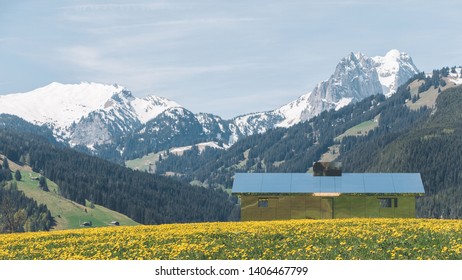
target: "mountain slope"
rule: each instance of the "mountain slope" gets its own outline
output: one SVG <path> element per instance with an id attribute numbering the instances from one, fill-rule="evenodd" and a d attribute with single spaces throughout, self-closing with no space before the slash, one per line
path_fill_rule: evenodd
<path id="1" fill-rule="evenodd" d="M 87 201 L 86 205 L 82 205 L 74 202 L 63 197 L 59 194 L 59 186 L 51 180 L 47 179 L 47 184 L 50 191 L 44 191 L 38 187 L 38 181 L 34 178 L 38 178 L 41 175 L 33 171 L 28 165 L 18 165 L 10 160 L 10 167 L 12 172 L 19 170 L 22 177 L 20 181 L 16 181 L 18 190 L 21 191 L 28 197 L 35 200 L 39 204 L 46 205 L 54 219 L 55 223 L 51 229 L 58 230 L 80 228 L 83 222 L 91 222 L 93 227 L 106 226 L 110 225 L 111 221 L 118 221 L 120 225 L 136 225 L 138 224 L 126 216 L 117 212 L 111 210 L 99 205 L 95 205 Z"/>
<path id="2" fill-rule="evenodd" d="M 132 171 L 119 165 L 110 163 L 101 159 L 82 154 L 70 149 L 53 145 L 42 138 L 31 134 L 17 132 L 7 128 L 0 128 L 0 152 L 14 161 L 20 162 L 22 158 L 29 162 L 32 168 L 55 182 L 59 185 L 61 195 L 82 205 L 88 200 L 126 215 L 139 223 L 150 224 L 179 222 L 208 221 L 221 221 L 231 219 L 235 201 L 230 200 L 227 194 L 220 191 L 195 187 L 167 178 L 141 172 Z"/>
<path id="3" fill-rule="evenodd" d="M 228 121 L 224 121 L 219 117 L 204 113 L 195 115 L 175 102 L 156 96 L 150 96 L 143 98 L 136 98 L 126 89 L 117 85 L 105 85 L 94 83 L 85 83 L 69 85 L 53 83 L 49 85 L 30 92 L 0 96 L 0 113 L 16 115 L 33 124 L 45 126 L 52 130 L 55 138 L 64 143 L 79 150 L 108 159 L 120 162 L 122 157 L 131 158 L 149 153 L 160 149 L 193 144 L 206 141 L 221 141 L 228 142 L 231 134 Z"/>

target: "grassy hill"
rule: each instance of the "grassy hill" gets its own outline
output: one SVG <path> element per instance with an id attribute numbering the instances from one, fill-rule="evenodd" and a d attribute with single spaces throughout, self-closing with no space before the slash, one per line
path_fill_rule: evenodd
<path id="1" fill-rule="evenodd" d="M 165 154 L 164 150 L 161 152 L 155 153 L 151 153 L 140 158 L 135 159 L 131 160 L 125 161 L 125 166 L 134 170 L 147 171 L 153 173 L 155 172 L 155 168 L 156 162 L 158 162 L 161 155 Z"/>
<path id="2" fill-rule="evenodd" d="M 17 181 L 18 190 L 23 191 L 25 195 L 37 201 L 37 203 L 45 204 L 50 211 L 56 222 L 56 226 L 52 229 L 57 230 L 80 228 L 83 222 L 91 222 L 93 227 L 109 226 L 111 221 L 117 221 L 122 225 L 140 225 L 138 223 L 124 215 L 99 205 L 93 205 L 91 208 L 88 200 L 85 206 L 74 202 L 63 197 L 59 193 L 59 188 L 57 184 L 47 178 L 47 184 L 50 191 L 46 192 L 42 190 L 38 187 L 38 180 L 33 178 L 39 178 L 40 174 L 33 172 L 31 168 L 27 166 L 20 166 L 9 160 L 10 167 L 13 172 L 19 169 L 22 177 L 21 181 Z"/>
<path id="3" fill-rule="evenodd" d="M 206 223 L 176 224 L 153 226 L 115 227 L 32 233 L 0 235 L 0 259 L 144 259 L 179 260 L 202 259 L 261 259 L 268 260 L 295 259 L 304 260 L 361 259 L 387 260 L 392 259 L 411 260 L 426 259 L 441 260 L 462 259 L 462 220 L 396 219 L 339 219 L 337 220 L 306 220 Z"/>

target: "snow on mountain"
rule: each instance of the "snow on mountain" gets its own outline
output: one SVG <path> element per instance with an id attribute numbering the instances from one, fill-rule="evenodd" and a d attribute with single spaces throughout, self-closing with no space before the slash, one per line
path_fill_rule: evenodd
<path id="1" fill-rule="evenodd" d="M 219 141 L 224 141 L 224 142 L 228 141 L 230 135 L 229 124 L 230 122 L 222 119 L 221 117 L 212 114 L 204 113 L 200 113 L 195 115 L 197 120 L 200 124 L 202 126 L 202 130 L 204 134 L 212 137 Z"/>
<path id="2" fill-rule="evenodd" d="M 297 99 L 279 108 L 275 112 L 283 116 L 283 121 L 279 122 L 276 126 L 283 127 L 289 127 L 299 122 L 300 122 L 300 117 L 303 113 L 303 111 L 307 110 L 311 111 L 312 107 L 309 102 L 309 98 L 312 92 L 301 96 Z"/>
<path id="3" fill-rule="evenodd" d="M 94 151 L 94 145 L 104 145 L 117 143 L 120 138 L 132 132 L 133 128 L 139 126 L 140 122 L 137 117 L 131 106 L 131 102 L 135 100 L 130 91 L 123 89 L 121 92 L 113 94 L 104 104 L 104 108 L 96 110 L 86 116 L 81 118 L 78 122 L 74 122 L 68 130 L 69 136 L 65 135 L 60 136 L 65 140 L 70 137 L 70 146 L 81 145 L 86 146 Z"/>
<path id="4" fill-rule="evenodd" d="M 351 103 L 352 99 L 351 97 L 349 98 L 344 97 L 340 99 L 336 104 L 335 109 L 336 111 L 342 108 L 343 107 L 344 107 Z"/>
<path id="5" fill-rule="evenodd" d="M 208 142 L 200 143 L 193 145 L 186 146 L 180 147 L 176 147 L 169 150 L 169 154 L 181 155 L 186 151 L 192 150 L 193 146 L 194 146 L 198 148 L 198 152 L 201 153 L 207 148 L 219 149 L 221 150 L 229 148 L 229 146 L 227 145 L 221 146 L 216 143 L 217 142 L 210 141 Z"/>
<path id="6" fill-rule="evenodd" d="M 122 92 L 123 88 L 116 85 L 105 85 L 93 83 L 69 84 L 52 83 L 44 87 L 28 92 L 0 96 L 0 112 L 17 115 L 30 122 L 41 125 L 44 124 L 49 124 L 56 128 L 60 127 L 63 128 L 69 127 L 73 122 L 77 122 L 80 118 L 85 117 L 92 112 L 96 110 L 104 109 L 106 102 L 116 93 Z"/>
<path id="7" fill-rule="evenodd" d="M 453 72 L 449 72 L 448 78 L 447 76 L 448 81 L 453 83 L 456 85 L 461 85 L 462 83 L 462 68 L 458 67 L 453 69 L 455 71 Z"/>
<path id="8" fill-rule="evenodd" d="M 164 98 L 153 96 L 142 98 L 134 98 L 131 93 L 122 86 L 83 82 L 79 84 L 62 84 L 54 82 L 44 87 L 28 92 L 0 96 L 0 113 L 6 113 L 16 115 L 32 123 L 40 125 L 44 124 L 52 128 L 56 136 L 64 139 L 71 138 L 71 145 L 82 144 L 88 146 L 107 143 L 111 137 L 108 129 L 124 132 L 130 131 L 135 122 L 144 123 L 154 118 L 169 108 L 180 107 L 177 103 Z M 95 141 L 91 141 L 92 135 L 96 137 Z"/>
<path id="9" fill-rule="evenodd" d="M 278 127 L 289 127 L 299 122 L 307 120 L 317 115 L 323 111 L 333 109 L 338 110 L 352 102 L 357 102 L 368 96 L 379 93 L 389 96 L 395 92 L 398 87 L 419 72 L 410 56 L 397 50 L 391 50 L 384 57 L 378 56 L 370 58 L 361 53 L 351 53 L 340 61 L 330 78 L 317 84 L 311 92 L 301 96 L 296 100 L 273 111 L 282 116 L 284 120 L 275 125 Z"/>
<path id="10" fill-rule="evenodd" d="M 231 120 L 229 127 L 231 134 L 229 138 L 228 144 L 231 145 L 233 144 L 243 137 L 246 137 L 258 133 L 258 134 L 265 133 L 269 129 L 275 128 L 277 123 L 283 121 L 284 117 L 280 113 L 273 111 L 270 112 L 252 113 L 236 117 Z"/>
<path id="11" fill-rule="evenodd" d="M 399 51 L 395 49 L 391 49 L 384 57 L 378 56 L 372 57 L 372 59 L 375 63 L 375 67 L 379 76 L 380 83 L 382 84 L 383 94 L 387 96 L 391 96 L 394 92 L 395 93 L 399 85 L 402 84 L 415 74 L 418 73 L 418 70 L 414 64 L 411 57 L 407 54 Z"/>
<path id="12" fill-rule="evenodd" d="M 177 102 L 172 101 L 165 98 L 154 96 L 150 96 L 140 99 L 138 98 L 134 99 L 131 103 L 136 114 L 141 123 L 145 123 L 150 120 L 157 116 L 163 112 L 167 109 L 175 107 L 181 107 Z"/>

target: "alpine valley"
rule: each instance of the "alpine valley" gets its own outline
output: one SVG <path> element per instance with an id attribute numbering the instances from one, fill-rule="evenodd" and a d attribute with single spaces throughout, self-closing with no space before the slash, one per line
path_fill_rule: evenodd
<path id="1" fill-rule="evenodd" d="M 331 76 L 297 99 L 272 111 L 252 113 L 226 120 L 218 116 L 205 113 L 194 113 L 175 102 L 158 96 L 136 97 L 127 89 L 118 85 L 105 85 L 94 83 L 67 84 L 54 83 L 30 92 L 0 96 L 0 156 L 3 160 L 0 180 L 12 180 L 8 165 L 15 166 L 24 177 L 29 172 L 28 183 L 36 173 L 47 178 L 58 196 L 84 206 L 94 204 L 100 209 L 111 209 L 124 215 L 134 223 L 153 224 L 179 222 L 236 220 L 240 216 L 236 198 L 227 194 L 236 172 L 307 172 L 314 161 L 341 160 L 345 172 L 420 172 L 423 180 L 426 196 L 417 200 L 417 216 L 422 217 L 462 218 L 462 209 L 459 202 L 462 197 L 462 142 L 461 118 L 462 98 L 462 67 L 447 67 L 428 73 L 419 72 L 409 55 L 393 49 L 383 56 L 369 57 L 361 53 L 352 53 L 341 59 Z M 51 207 L 51 215 L 46 208 L 40 210 L 48 217 L 58 217 Z M 51 222 L 47 220 L 39 222 L 48 228 Z M 20 179 L 18 189 L 22 188 L 25 181 Z"/>

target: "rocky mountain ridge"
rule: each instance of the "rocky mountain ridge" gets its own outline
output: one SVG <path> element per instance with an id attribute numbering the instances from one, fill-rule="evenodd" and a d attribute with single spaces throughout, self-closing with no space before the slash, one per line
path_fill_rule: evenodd
<path id="1" fill-rule="evenodd" d="M 195 114 L 177 103 L 162 97 L 152 96 L 137 99 L 130 91 L 119 85 L 105 85 L 94 83 L 83 83 L 69 85 L 54 83 L 30 92 L 0 96 L 0 113 L 4 113 L 16 115 L 34 124 L 45 125 L 52 129 L 57 139 L 79 149 L 109 159 L 140 157 L 150 152 L 182 146 L 212 141 L 222 146 L 235 144 L 239 139 L 258 133 L 262 133 L 277 127 L 289 127 L 300 122 L 307 120 L 325 110 L 338 109 L 352 102 L 356 102 L 373 94 L 382 93 L 388 96 L 394 92 L 399 84 L 404 82 L 418 71 L 409 56 L 396 50 L 392 50 L 383 57 L 368 57 L 360 53 L 352 53 L 342 59 L 329 79 L 318 83 L 312 91 L 273 111 L 247 114 L 226 121 L 218 116 L 205 113 Z"/>

